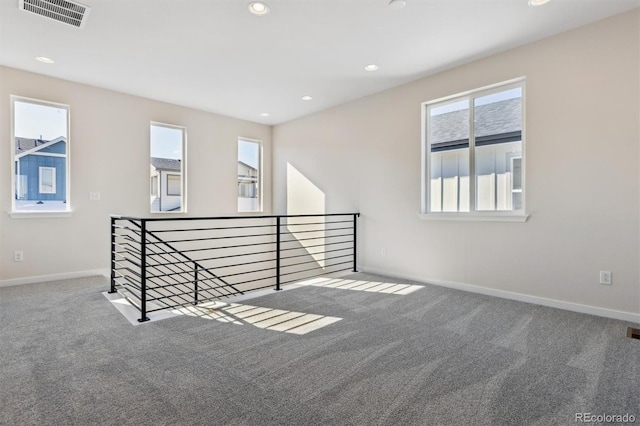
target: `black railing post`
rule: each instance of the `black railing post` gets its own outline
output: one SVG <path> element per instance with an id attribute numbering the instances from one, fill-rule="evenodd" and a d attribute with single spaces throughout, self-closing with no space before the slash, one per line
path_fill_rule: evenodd
<path id="1" fill-rule="evenodd" d="M 193 304 L 196 305 L 198 304 L 198 263 L 194 261 L 194 300 Z"/>
<path id="2" fill-rule="evenodd" d="M 146 238 L 147 234 L 146 225 L 146 219 L 140 219 L 141 223 L 140 229 L 141 229 L 140 235 L 141 253 L 141 272 L 140 276 L 141 280 L 141 293 L 140 297 L 141 305 L 141 317 L 137 322 L 144 322 L 150 320 L 146 315 L 146 271 L 147 267 L 146 244 Z"/>
<path id="3" fill-rule="evenodd" d="M 358 272 L 357 269 L 357 217 L 360 215 L 357 213 L 353 215 L 353 272 Z"/>
<path id="4" fill-rule="evenodd" d="M 115 218 L 111 216 L 111 235 L 110 239 L 111 245 L 110 243 L 111 249 L 111 258 L 110 256 L 111 261 L 110 284 L 110 289 L 108 293 L 116 293 L 115 270 L 116 266 L 115 263 L 115 255 L 116 257 L 115 250 L 116 250 L 115 243 Z"/>
<path id="5" fill-rule="evenodd" d="M 281 225 L 281 216 L 277 216 L 276 221 L 276 286 L 275 291 L 281 291 L 280 284 L 280 269 L 281 247 L 281 233 L 280 229 Z"/>

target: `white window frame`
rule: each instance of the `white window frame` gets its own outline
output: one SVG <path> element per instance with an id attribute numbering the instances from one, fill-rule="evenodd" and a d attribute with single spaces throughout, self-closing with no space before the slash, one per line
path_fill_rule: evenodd
<path id="1" fill-rule="evenodd" d="M 180 210 L 172 211 L 155 211 L 151 209 L 151 204 L 149 207 L 151 214 L 180 214 L 187 213 L 187 127 L 159 122 L 151 121 L 149 125 L 149 162 L 151 158 L 151 126 L 161 127 L 178 130 L 180 130 L 182 135 L 181 148 L 181 169 L 180 174 L 182 178 L 181 189 L 181 206 Z M 164 176 L 166 181 L 163 186 L 162 177 L 162 172 L 158 176 L 158 181 L 157 194 L 154 194 L 153 179 L 150 182 L 150 189 L 149 193 L 151 197 L 167 195 L 171 196 L 173 195 L 168 194 L 168 174 Z"/>
<path id="2" fill-rule="evenodd" d="M 159 195 L 159 175 L 154 175 L 156 176 L 151 176 L 151 183 L 150 181 L 151 187 L 151 194 L 149 194 L 153 197 Z"/>
<path id="3" fill-rule="evenodd" d="M 171 196 L 181 196 L 182 194 L 182 183 L 181 179 L 182 179 L 181 175 L 179 175 L 171 173 L 167 173 L 166 180 L 167 178 L 167 188 L 166 195 Z M 172 189 L 173 185 L 169 182 L 177 178 L 180 180 L 180 185 L 177 185 L 178 193 L 172 192 Z"/>
<path id="4" fill-rule="evenodd" d="M 244 141 L 242 142 L 255 143 L 258 147 L 258 160 L 257 181 L 257 185 L 258 207 L 256 210 L 241 210 L 238 205 L 238 213 L 259 213 L 263 212 L 263 144 L 262 140 L 253 139 L 244 137 L 239 137 L 236 143 L 236 149 L 238 150 L 239 146 L 239 142 Z M 239 155 L 239 151 L 237 151 L 237 161 L 240 161 Z M 238 191 L 236 191 L 236 200 L 241 197 L 238 197 Z M 237 176 L 236 181 L 237 183 Z"/>
<path id="5" fill-rule="evenodd" d="M 526 125 L 525 115 L 526 80 L 523 76 L 515 79 L 425 102 L 421 104 L 422 118 L 422 141 L 421 194 L 421 210 L 418 217 L 427 220 L 494 221 L 525 222 L 529 217 L 526 213 L 525 201 L 526 192 L 525 177 Z M 522 199 L 522 206 L 521 210 L 503 211 L 481 211 L 476 209 L 475 189 L 476 185 L 475 166 L 475 142 L 473 122 L 474 118 L 473 112 L 473 99 L 500 92 L 518 87 L 522 89 L 522 119 L 521 142 L 522 146 L 521 177 L 522 192 L 525 196 Z M 470 195 L 468 212 L 431 212 L 430 205 L 431 148 L 428 136 L 428 114 L 431 107 L 439 104 L 459 101 L 465 99 L 469 99 L 469 178 L 470 184 L 469 191 Z"/>
<path id="6" fill-rule="evenodd" d="M 56 194 L 56 168 L 52 167 L 40 166 L 38 171 L 39 183 L 39 193 L 44 194 Z M 43 184 L 43 176 L 45 171 L 51 171 L 52 181 L 52 185 L 50 190 L 46 190 Z"/>
<path id="7" fill-rule="evenodd" d="M 21 96 L 15 95 L 10 95 L 11 113 L 10 119 L 11 139 L 10 147 L 11 171 L 11 209 L 9 215 L 14 219 L 37 218 L 60 217 L 68 217 L 72 216 L 71 189 L 71 134 L 70 130 L 71 110 L 70 105 Z M 15 172 L 18 166 L 15 160 L 15 141 L 16 137 L 15 120 L 16 119 L 15 106 L 16 102 L 28 103 L 37 105 L 66 110 L 66 145 L 64 157 L 66 157 L 65 168 L 65 210 L 20 210 L 16 209 L 16 202 L 15 193 L 17 185 Z M 54 156 L 62 156 L 62 154 L 51 155 Z"/>

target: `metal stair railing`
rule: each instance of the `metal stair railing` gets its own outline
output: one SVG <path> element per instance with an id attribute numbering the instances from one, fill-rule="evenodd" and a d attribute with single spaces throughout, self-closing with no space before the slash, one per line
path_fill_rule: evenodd
<path id="1" fill-rule="evenodd" d="M 320 275 L 357 269 L 357 220 L 359 213 L 332 214 L 159 218 L 142 218 L 111 215 L 111 293 L 119 292 L 141 311 L 140 322 L 147 321 L 150 312 L 213 301 L 268 287 L 280 290 L 282 285 Z"/>
<path id="2" fill-rule="evenodd" d="M 191 263 L 194 265 L 193 270 L 201 270 L 205 275 L 199 279 L 207 282 L 210 280 L 219 280 L 223 285 L 217 285 L 217 288 L 224 288 L 228 287 L 233 290 L 226 293 L 221 293 L 220 296 L 225 296 L 239 294 L 244 294 L 239 290 L 219 277 L 203 266 L 197 261 L 191 258 L 178 250 L 169 243 L 164 241 L 153 232 L 147 229 L 145 234 L 149 237 L 146 241 L 148 247 L 152 246 L 159 249 L 150 255 L 158 255 L 164 262 L 163 266 L 171 266 L 175 267 L 187 263 Z M 190 272 L 189 268 L 172 272 Z M 166 247 L 164 251 L 160 250 L 160 247 Z M 135 225 L 138 226 L 135 222 L 131 222 Z M 156 266 L 161 263 L 154 265 L 147 266 Z M 151 254 L 147 253 L 148 256 Z"/>
<path id="3" fill-rule="evenodd" d="M 129 252 L 127 256 L 122 256 L 123 251 L 114 250 L 116 264 L 125 261 L 130 265 L 114 269 L 115 275 L 121 279 L 122 286 L 130 291 L 125 293 L 127 298 L 146 312 L 193 303 L 197 304 L 199 300 L 226 297 L 244 293 L 214 274 L 194 260 L 177 250 L 170 244 L 163 241 L 150 231 L 144 230 L 144 242 L 146 265 L 142 268 L 142 252 L 132 244 L 135 240 L 129 236 L 121 238 L 129 242 L 117 244 L 116 247 L 127 248 Z M 131 219 L 127 219 L 127 223 L 137 228 L 139 232 L 132 228 L 125 228 L 141 238 L 143 234 L 142 226 Z M 148 294 L 158 306 L 154 309 L 150 309 L 145 306 Z M 193 291 L 184 287 L 189 283 L 193 283 L 194 287 Z M 118 284 L 117 279 L 113 279 L 111 292 L 115 291 L 114 285 Z M 145 275 L 145 286 L 141 286 Z M 172 299 L 170 303 L 166 303 L 165 299 Z M 138 272 L 132 267 L 139 267 Z M 124 270 L 129 274 L 121 274 Z"/>

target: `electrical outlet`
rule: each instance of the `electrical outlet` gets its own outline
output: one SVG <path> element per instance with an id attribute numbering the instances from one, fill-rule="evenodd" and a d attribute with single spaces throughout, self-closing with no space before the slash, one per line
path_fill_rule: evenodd
<path id="1" fill-rule="evenodd" d="M 386 256 L 387 252 L 386 248 L 381 248 L 380 251 L 381 256 Z"/>
<path id="2" fill-rule="evenodd" d="M 612 275 L 611 271 L 600 271 L 600 284 L 605 285 L 612 285 Z"/>
<path id="3" fill-rule="evenodd" d="M 14 251 L 14 262 L 22 262 L 24 259 L 24 255 L 23 251 Z"/>
<path id="4" fill-rule="evenodd" d="M 100 192 L 90 192 L 89 195 L 89 199 L 92 201 L 99 201 L 101 197 L 101 196 Z"/>

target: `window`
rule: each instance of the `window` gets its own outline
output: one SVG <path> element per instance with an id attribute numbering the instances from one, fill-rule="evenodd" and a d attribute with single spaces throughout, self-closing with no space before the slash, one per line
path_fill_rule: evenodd
<path id="1" fill-rule="evenodd" d="M 155 176 L 151 176 L 151 196 L 154 197 L 159 195 L 159 178 L 156 174 Z"/>
<path id="2" fill-rule="evenodd" d="M 12 114 L 12 213 L 70 212 L 69 194 L 69 106 L 50 102 L 11 96 Z"/>
<path id="3" fill-rule="evenodd" d="M 238 172 L 237 176 L 238 194 L 238 212 L 257 212 L 262 211 L 261 181 L 262 142 L 244 139 L 238 139 Z"/>
<path id="4" fill-rule="evenodd" d="M 181 196 L 181 175 L 169 174 L 167 177 L 167 194 L 173 196 Z"/>
<path id="5" fill-rule="evenodd" d="M 524 179 L 523 112 L 524 80 L 518 80 L 423 104 L 425 129 L 423 141 L 424 155 L 423 195 L 422 208 L 424 213 L 440 216 L 444 213 L 454 213 L 460 217 L 507 214 L 524 216 Z"/>
<path id="6" fill-rule="evenodd" d="M 186 129 L 182 127 L 157 123 L 151 123 L 150 130 L 150 207 L 152 213 L 165 212 L 186 212 L 185 191 L 185 168 L 184 163 L 186 139 Z"/>
<path id="7" fill-rule="evenodd" d="M 56 194 L 56 169 L 53 167 L 39 167 L 39 192 L 42 194 Z"/>

